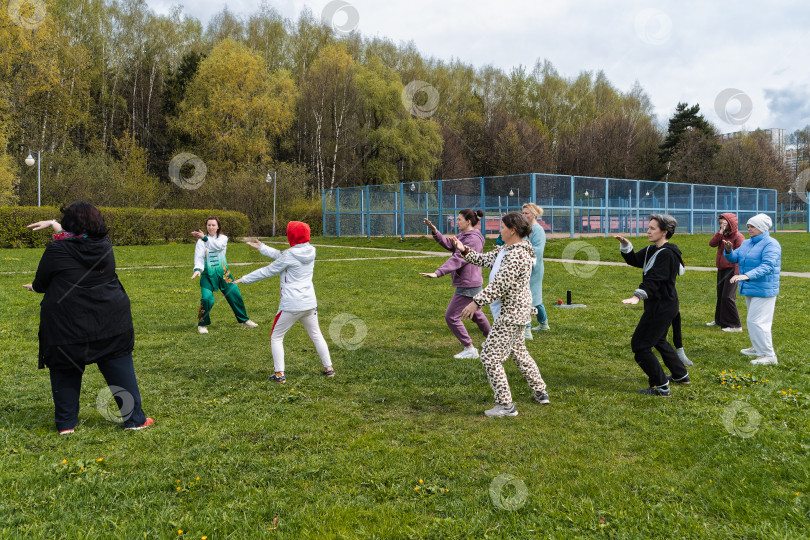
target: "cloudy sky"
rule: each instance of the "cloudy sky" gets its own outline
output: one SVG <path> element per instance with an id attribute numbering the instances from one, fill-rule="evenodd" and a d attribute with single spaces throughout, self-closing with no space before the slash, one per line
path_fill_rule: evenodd
<path id="1" fill-rule="evenodd" d="M 782 127 L 790 132 L 810 124 L 810 49 L 807 38 L 810 19 L 810 3 L 805 0 L 743 0 L 732 3 L 706 0 L 657 1 L 605 0 L 503 0 L 501 8 L 487 0 L 275 0 L 267 3 L 287 19 L 294 19 L 307 7 L 317 16 L 329 19 L 338 30 L 354 28 L 365 36 L 387 37 L 396 43 L 412 41 L 424 55 L 446 60 L 455 58 L 478 67 L 493 65 L 507 72 L 519 64 L 531 69 L 538 60 L 548 59 L 564 77 L 573 77 L 583 71 L 603 71 L 618 89 L 626 92 L 637 79 L 652 100 L 660 122 L 665 125 L 678 102 L 698 103 L 704 115 L 722 132 Z M 245 16 L 258 10 L 259 0 L 194 0 L 183 11 L 205 23 L 226 6 L 234 15 Z M 146 0 L 154 11 L 165 14 L 177 0 Z"/>

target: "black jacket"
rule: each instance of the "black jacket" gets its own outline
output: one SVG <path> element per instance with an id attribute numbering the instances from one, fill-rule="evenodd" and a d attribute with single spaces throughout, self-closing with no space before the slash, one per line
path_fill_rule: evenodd
<path id="1" fill-rule="evenodd" d="M 106 237 L 100 239 L 86 238 L 73 238 L 49 243 L 41 259 L 32 285 L 35 291 L 45 293 L 41 305 L 39 337 L 40 346 L 39 367 L 68 367 L 72 364 L 77 367 L 126 354 L 132 351 L 134 336 L 129 298 L 115 273 L 115 260 L 110 240 Z"/>
<path id="2" fill-rule="evenodd" d="M 657 252 L 662 251 L 655 258 L 651 267 L 647 269 L 643 276 L 643 280 L 636 292 L 641 295 L 646 303 L 658 304 L 662 307 L 673 309 L 677 312 L 679 308 L 676 287 L 676 279 L 679 273 L 679 266 L 683 265 L 682 254 L 676 245 L 667 242 L 659 248 L 652 244 L 636 252 L 622 253 L 624 259 L 629 265 L 643 269 L 646 261 L 648 263 Z"/>

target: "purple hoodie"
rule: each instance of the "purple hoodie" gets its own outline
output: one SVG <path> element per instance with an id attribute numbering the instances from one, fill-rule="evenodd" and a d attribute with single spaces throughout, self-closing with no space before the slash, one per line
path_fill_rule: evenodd
<path id="1" fill-rule="evenodd" d="M 483 282 L 481 267 L 468 263 L 455 248 L 452 243 L 439 232 L 433 235 L 437 243 L 454 254 L 434 273 L 439 277 L 452 272 L 452 286 L 459 288 L 470 288 L 482 286 Z M 485 239 L 479 229 L 473 229 L 455 236 L 472 250 L 482 253 Z"/>

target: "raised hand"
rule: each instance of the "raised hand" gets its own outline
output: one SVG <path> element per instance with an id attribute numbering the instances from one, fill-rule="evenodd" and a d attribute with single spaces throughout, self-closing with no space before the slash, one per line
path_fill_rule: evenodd
<path id="1" fill-rule="evenodd" d="M 42 230 L 52 226 L 53 226 L 55 231 L 61 229 L 61 225 L 60 225 L 54 220 L 43 220 L 28 225 L 25 227 L 30 228 L 34 231 Z"/>
<path id="2" fill-rule="evenodd" d="M 613 237 L 618 240 L 622 245 L 626 245 L 630 243 L 625 237 L 618 235 L 614 235 Z"/>
<path id="3" fill-rule="evenodd" d="M 249 241 L 245 242 L 247 245 L 255 249 L 258 249 L 264 244 L 257 239 L 255 241 L 251 242 Z"/>
<path id="4" fill-rule="evenodd" d="M 733 245 L 731 241 L 727 240 L 723 240 L 724 250 L 729 253 L 733 251 Z"/>
<path id="5" fill-rule="evenodd" d="M 438 277 L 436 273 L 434 272 L 430 273 L 420 273 L 421 276 L 428 278 L 436 278 Z"/>
<path id="6" fill-rule="evenodd" d="M 438 229 L 437 228 L 429 219 L 425 218 L 423 219 L 424 223 L 431 229 L 434 234 L 438 233 Z"/>
<path id="7" fill-rule="evenodd" d="M 463 243 L 456 237 L 455 236 L 451 236 L 447 238 L 452 242 L 454 246 L 458 251 L 463 252 L 465 251 L 465 247 Z"/>
<path id="8" fill-rule="evenodd" d="M 198 239 L 202 239 L 206 236 L 205 235 L 202 231 L 198 229 L 199 230 L 193 231 L 192 230 L 191 235 L 196 238 Z"/>

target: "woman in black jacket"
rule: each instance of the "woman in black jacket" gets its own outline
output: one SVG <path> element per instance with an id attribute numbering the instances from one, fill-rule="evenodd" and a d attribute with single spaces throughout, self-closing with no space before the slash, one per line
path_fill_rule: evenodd
<path id="1" fill-rule="evenodd" d="M 670 393 L 670 381 L 688 385 L 690 381 L 686 368 L 673 347 L 666 340 L 670 325 L 679 314 L 679 301 L 675 285 L 679 270 L 683 263 L 681 252 L 677 246 L 668 242 L 675 232 L 677 221 L 670 215 L 652 214 L 649 219 L 648 239 L 652 244 L 636 252 L 629 240 L 621 236 L 614 236 L 620 243 L 622 256 L 628 264 L 643 270 L 643 280 L 632 296 L 622 302 L 631 305 L 644 301 L 644 311 L 631 340 L 631 346 L 636 361 L 648 377 L 649 387 L 638 391 L 645 394 L 669 397 Z M 658 360 L 652 351 L 653 347 L 657 349 L 672 376 L 665 374 Z"/>
<path id="2" fill-rule="evenodd" d="M 87 202 L 75 202 L 65 210 L 61 225 L 55 220 L 33 223 L 27 227 L 37 230 L 54 227 L 54 242 L 49 243 L 40 261 L 33 284 L 23 285 L 29 290 L 45 294 L 41 303 L 39 338 L 39 368 L 49 367 L 57 430 L 61 435 L 72 433 L 77 425 L 82 376 L 86 365 L 96 363 L 108 384 L 119 408 L 124 427 L 128 430 L 142 429 L 153 424 L 153 419 L 146 417 L 141 407 L 141 400 L 132 358 L 134 335 L 129 299 L 115 272 L 115 258 L 103 217 L 97 208 Z"/>

